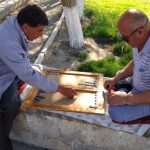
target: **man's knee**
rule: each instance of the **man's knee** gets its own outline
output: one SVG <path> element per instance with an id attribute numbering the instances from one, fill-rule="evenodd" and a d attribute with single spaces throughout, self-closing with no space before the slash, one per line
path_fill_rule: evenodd
<path id="1" fill-rule="evenodd" d="M 109 110 L 108 112 L 111 119 L 117 121 L 121 122 L 125 122 L 126 120 L 125 115 L 121 113 L 120 108 L 119 106 L 111 106 L 110 105 Z"/>
<path id="2" fill-rule="evenodd" d="M 14 114 L 18 113 L 19 109 L 20 109 L 21 101 L 20 99 L 17 99 L 15 100 L 7 106 L 7 108 L 10 113 L 14 113 Z"/>
<path id="3" fill-rule="evenodd" d="M 13 119 L 10 119 L 16 117 L 16 116 L 18 113 L 20 108 L 21 102 L 20 98 L 18 97 L 14 98 L 12 97 L 8 97 L 7 101 L 5 98 L 6 101 L 3 106 L 4 110 L 3 108 L 3 116 L 4 114 L 5 118 L 9 119 L 8 118 L 11 120 Z"/>

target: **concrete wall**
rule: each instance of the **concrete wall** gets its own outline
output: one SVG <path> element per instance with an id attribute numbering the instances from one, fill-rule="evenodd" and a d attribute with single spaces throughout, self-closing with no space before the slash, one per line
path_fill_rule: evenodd
<path id="1" fill-rule="evenodd" d="M 117 131 L 106 128 L 83 121 L 62 115 L 46 111 L 47 110 L 21 110 L 20 114 L 16 118 L 11 134 L 12 139 L 28 144 L 40 147 L 57 150 L 136 150 L 148 150 L 150 146 L 150 141 L 148 138 L 140 137 L 132 134 L 124 133 L 126 132 Z"/>

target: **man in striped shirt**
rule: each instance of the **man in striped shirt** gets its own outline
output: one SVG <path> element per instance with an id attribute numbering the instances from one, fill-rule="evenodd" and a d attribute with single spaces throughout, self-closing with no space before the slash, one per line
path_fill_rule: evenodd
<path id="1" fill-rule="evenodd" d="M 125 11 L 120 17 L 118 21 L 118 29 L 120 33 L 122 39 L 128 43 L 133 49 L 133 60 L 130 61 L 126 67 L 117 73 L 114 77 L 109 79 L 105 81 L 104 86 L 108 91 L 111 91 L 117 83 L 119 81 L 128 77 L 132 77 L 132 89 L 129 93 L 118 91 L 110 92 L 109 97 L 108 95 L 109 110 L 109 114 L 112 119 L 121 122 L 125 122 L 133 120 L 147 116 L 150 116 L 150 23 L 147 16 L 142 11 L 135 9 L 130 9 L 126 11 Z"/>

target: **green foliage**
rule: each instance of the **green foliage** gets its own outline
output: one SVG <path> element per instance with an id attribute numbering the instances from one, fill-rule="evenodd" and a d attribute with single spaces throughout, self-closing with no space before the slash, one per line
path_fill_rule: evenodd
<path id="1" fill-rule="evenodd" d="M 103 76 L 111 77 L 115 75 L 117 71 L 118 71 L 124 67 L 124 66 L 128 64 L 128 63 L 132 58 L 132 51 L 129 53 L 127 53 L 123 55 L 123 56 L 118 59 L 116 59 L 116 57 L 114 55 L 108 56 L 101 60 L 93 61 L 95 60 L 89 61 L 80 65 L 77 70 L 80 71 L 87 72 L 91 72 L 102 73 L 105 75 Z"/>
<path id="2" fill-rule="evenodd" d="M 121 56 L 131 54 L 132 56 L 132 49 L 127 43 L 123 42 L 119 42 L 115 44 L 114 44 L 112 48 L 113 52 L 113 54 L 117 56 Z"/>
<path id="3" fill-rule="evenodd" d="M 119 58 L 118 61 L 119 65 L 124 66 L 126 66 L 128 63 L 132 58 L 132 51 L 128 54 L 126 54 L 121 57 L 120 56 L 120 60 Z"/>
<path id="4" fill-rule="evenodd" d="M 84 36 L 107 38 L 109 38 L 112 42 L 112 40 L 117 41 L 119 40 L 119 36 L 118 36 L 116 24 L 119 17 L 124 11 L 131 8 L 135 8 L 139 9 L 143 11 L 149 16 L 150 16 L 150 0 L 127 0 L 129 1 L 123 0 L 86 0 L 85 3 L 85 16 L 86 16 L 92 21 L 87 24 L 86 23 L 83 27 Z"/>
<path id="5" fill-rule="evenodd" d="M 93 61 L 89 61 L 81 65 L 78 69 L 78 71 L 93 72 L 102 73 L 105 75 L 103 76 L 111 77 L 115 75 L 117 71 L 123 68 L 123 66 L 118 63 L 118 60 L 116 60 L 115 56 L 112 55 L 110 56 L 105 57 L 103 60 L 94 61 L 93 59 Z"/>
<path id="6" fill-rule="evenodd" d="M 86 0 L 85 3 L 85 16 L 88 17 L 89 21 L 83 25 L 83 30 L 84 36 L 99 38 L 104 39 L 102 38 L 107 38 L 109 42 L 110 41 L 117 42 L 112 48 L 112 52 L 115 56 L 109 56 L 108 56 L 101 60 L 95 61 L 89 61 L 85 63 L 82 64 L 78 69 L 79 71 L 92 72 L 102 73 L 105 75 L 103 76 L 111 77 L 115 75 L 117 71 L 123 68 L 132 58 L 132 50 L 130 46 L 126 43 L 125 42 L 121 42 L 117 29 L 117 21 L 120 15 L 126 10 L 132 8 L 136 8 L 146 13 L 149 18 L 150 14 L 150 0 L 127 0 L 129 1 L 123 0 Z M 120 56 L 116 60 L 116 56 Z"/>
<path id="7" fill-rule="evenodd" d="M 78 61 L 82 62 L 85 61 L 87 57 L 87 53 L 84 51 L 80 51 L 76 53 L 75 52 L 75 56 L 78 60 Z"/>

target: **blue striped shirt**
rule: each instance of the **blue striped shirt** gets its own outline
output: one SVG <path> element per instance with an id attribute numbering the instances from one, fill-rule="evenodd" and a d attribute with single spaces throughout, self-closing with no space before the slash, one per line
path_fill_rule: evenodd
<path id="1" fill-rule="evenodd" d="M 14 80 L 17 75 L 21 80 L 22 80 L 45 91 L 48 92 L 54 92 L 58 89 L 58 85 L 55 81 L 51 80 L 50 80 L 44 76 L 39 72 L 33 69 L 30 63 L 27 50 L 28 50 L 28 42 L 26 39 L 24 34 L 19 25 L 15 16 L 13 16 L 4 21 L 0 26 L 0 97 L 8 87 Z"/>
<path id="2" fill-rule="evenodd" d="M 136 48 L 133 49 L 133 58 L 134 62 L 133 79 L 133 88 L 137 89 L 138 91 L 142 92 L 146 90 L 150 90 L 150 36 L 146 43 L 144 47 L 141 52 L 138 53 L 138 49 Z"/>

